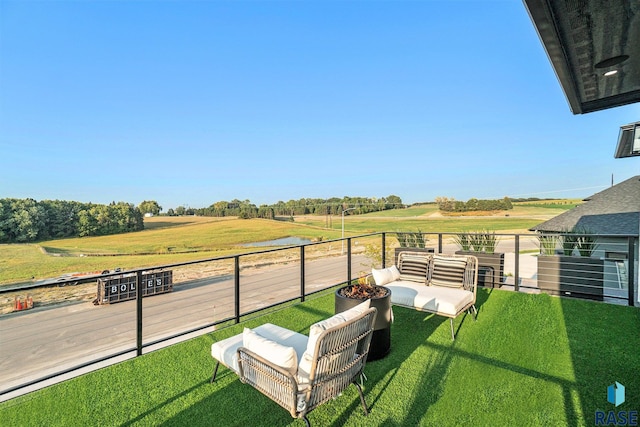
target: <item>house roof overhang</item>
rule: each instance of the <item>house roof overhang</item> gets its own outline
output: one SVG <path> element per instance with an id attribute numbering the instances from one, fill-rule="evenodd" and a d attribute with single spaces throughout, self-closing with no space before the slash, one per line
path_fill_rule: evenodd
<path id="1" fill-rule="evenodd" d="M 640 101 L 640 1 L 583 0 L 523 0 L 564 92 L 573 114 L 581 114 L 611 108 Z"/>

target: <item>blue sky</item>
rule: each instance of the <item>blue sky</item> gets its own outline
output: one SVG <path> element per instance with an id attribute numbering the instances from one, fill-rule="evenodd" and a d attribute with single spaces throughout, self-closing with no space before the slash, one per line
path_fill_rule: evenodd
<path id="1" fill-rule="evenodd" d="M 610 185 L 640 173 L 640 160 L 612 158 L 620 126 L 640 119 L 639 104 L 574 117 L 521 1 L 59 1 L 41 2 L 0 0 L 0 198 L 60 199 L 95 203 L 157 201 L 165 210 L 182 205 L 200 208 L 221 200 L 248 199 L 258 205 L 303 198 L 400 196 L 406 203 L 429 201 L 440 195 L 457 199 L 515 197 L 585 197 Z"/>

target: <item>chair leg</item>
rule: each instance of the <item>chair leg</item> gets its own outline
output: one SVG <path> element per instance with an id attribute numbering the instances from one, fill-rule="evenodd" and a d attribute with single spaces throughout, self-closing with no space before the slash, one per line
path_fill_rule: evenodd
<path id="1" fill-rule="evenodd" d="M 452 340 L 456 340 L 455 339 L 454 329 L 453 318 L 450 318 L 450 322 L 451 330 Z"/>
<path id="2" fill-rule="evenodd" d="M 220 362 L 218 361 L 215 367 L 210 383 L 213 383 L 215 380 L 219 366 Z"/>
<path id="3" fill-rule="evenodd" d="M 357 387 L 359 394 L 361 402 L 362 403 L 365 415 L 368 415 L 369 413 L 364 397 L 361 386 L 355 381 L 352 383 Z"/>
<path id="4" fill-rule="evenodd" d="M 476 309 L 475 305 L 472 305 L 473 310 L 475 313 L 474 320 L 477 320 L 478 312 L 477 307 Z"/>
<path id="5" fill-rule="evenodd" d="M 302 417 L 305 422 L 306 427 L 311 427 L 311 425 L 306 415 L 305 415 Z"/>

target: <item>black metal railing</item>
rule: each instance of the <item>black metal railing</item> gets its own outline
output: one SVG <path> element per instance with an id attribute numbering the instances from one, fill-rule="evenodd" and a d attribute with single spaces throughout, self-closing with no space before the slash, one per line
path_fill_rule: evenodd
<path id="1" fill-rule="evenodd" d="M 83 285 L 74 277 L 43 285 L 9 286 L 0 287 L 0 295 L 11 298 L 41 292 L 55 304 L 44 306 L 35 298 L 36 309 L 13 312 L 0 316 L 0 398 L 100 363 L 123 357 L 139 356 L 158 347 L 245 319 L 328 290 L 353 280 L 363 271 L 393 263 L 391 252 L 397 244 L 395 233 L 380 232 L 326 241 L 104 274 Z M 582 297 L 638 306 L 637 285 L 637 236 L 598 235 L 599 243 L 589 257 L 578 257 L 578 253 L 559 255 L 563 248 L 558 239 L 552 249 L 544 239 L 546 235 L 526 234 L 495 234 L 498 261 L 478 252 L 481 285 L 530 292 L 543 292 L 570 297 Z M 453 253 L 462 249 L 453 242 L 460 233 L 424 233 L 423 240 L 437 253 Z M 135 286 L 135 298 L 105 300 L 105 285 L 126 276 L 135 277 L 129 283 Z M 171 278 L 171 292 L 162 283 L 162 292 L 156 294 L 145 288 L 144 282 L 161 276 Z M 90 304 L 92 288 L 98 289 L 95 305 Z M 586 264 L 595 264 L 594 271 L 584 273 Z M 87 302 L 83 304 L 69 304 L 67 300 L 74 299 Z M 346 254 L 342 254 L 341 245 L 346 242 Z M 81 288 L 86 289 L 85 295 L 77 297 Z"/>

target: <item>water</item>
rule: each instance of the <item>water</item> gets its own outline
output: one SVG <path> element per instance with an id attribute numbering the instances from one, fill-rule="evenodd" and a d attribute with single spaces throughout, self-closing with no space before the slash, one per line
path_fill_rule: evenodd
<path id="1" fill-rule="evenodd" d="M 268 241 L 248 243 L 240 245 L 243 247 L 259 247 L 282 246 L 289 246 L 302 245 L 306 244 L 311 243 L 311 240 L 309 239 L 297 237 L 288 237 Z"/>

